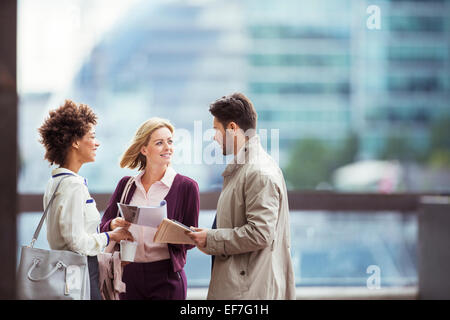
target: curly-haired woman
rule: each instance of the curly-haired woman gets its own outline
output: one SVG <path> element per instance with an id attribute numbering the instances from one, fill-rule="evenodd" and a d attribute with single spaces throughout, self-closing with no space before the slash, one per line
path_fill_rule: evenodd
<path id="1" fill-rule="evenodd" d="M 95 161 L 96 151 L 99 146 L 95 136 L 95 126 L 98 118 L 89 106 L 82 104 L 78 105 L 70 100 L 66 100 L 64 104 L 57 109 L 51 111 L 43 124 L 38 130 L 41 137 L 40 142 L 45 146 L 45 159 L 49 161 L 51 165 L 55 164 L 60 166 L 53 170 L 44 195 L 44 207 L 46 207 L 57 185 L 62 178 L 68 176 L 61 183 L 47 216 L 47 239 L 51 248 L 55 250 L 70 250 L 88 256 L 88 265 L 90 280 L 91 300 L 101 300 L 98 282 L 98 265 L 97 256 L 108 244 L 110 240 L 118 241 L 133 238 L 127 228 L 118 228 L 110 232 L 99 233 L 100 215 L 96 207 L 95 201 L 91 198 L 87 186 L 87 180 L 77 173 L 83 164 Z"/>

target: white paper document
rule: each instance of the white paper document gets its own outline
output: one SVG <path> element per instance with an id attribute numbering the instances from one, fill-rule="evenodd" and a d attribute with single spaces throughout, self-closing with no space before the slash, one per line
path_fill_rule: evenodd
<path id="1" fill-rule="evenodd" d="M 165 200 L 162 200 L 159 206 L 136 206 L 119 203 L 117 203 L 121 217 L 123 217 L 125 220 L 134 224 L 156 228 L 160 225 L 164 218 L 167 218 L 167 204 Z"/>

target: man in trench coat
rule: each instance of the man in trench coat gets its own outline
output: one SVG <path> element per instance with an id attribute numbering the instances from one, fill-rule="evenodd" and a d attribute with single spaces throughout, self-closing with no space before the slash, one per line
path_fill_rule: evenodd
<path id="1" fill-rule="evenodd" d="M 213 123 L 216 134 L 214 138 L 221 146 L 224 155 L 235 154 L 233 162 L 228 164 L 223 174 L 223 187 L 217 204 L 216 229 L 205 229 L 195 228 L 196 232 L 188 233 L 199 249 L 207 254 L 213 255 L 213 265 L 207 298 L 224 300 L 245 299 L 295 299 L 295 281 L 290 252 L 290 229 L 287 191 L 282 172 L 276 162 L 264 151 L 256 134 L 257 114 L 250 100 L 241 93 L 235 93 L 211 103 L 210 111 L 214 117 Z"/>

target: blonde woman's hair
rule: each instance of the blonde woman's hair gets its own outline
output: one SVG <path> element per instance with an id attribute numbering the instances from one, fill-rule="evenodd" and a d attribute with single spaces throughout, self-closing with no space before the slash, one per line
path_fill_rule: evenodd
<path id="1" fill-rule="evenodd" d="M 138 168 L 138 170 L 142 170 L 146 168 L 146 158 L 141 152 L 141 148 L 147 145 L 153 132 L 158 129 L 165 127 L 169 129 L 173 134 L 174 130 L 174 127 L 168 120 L 160 118 L 155 117 L 149 119 L 142 124 L 141 125 L 136 132 L 134 137 L 131 142 L 129 146 L 122 156 L 120 162 L 120 168 L 125 168 L 126 167 L 132 169 Z"/>

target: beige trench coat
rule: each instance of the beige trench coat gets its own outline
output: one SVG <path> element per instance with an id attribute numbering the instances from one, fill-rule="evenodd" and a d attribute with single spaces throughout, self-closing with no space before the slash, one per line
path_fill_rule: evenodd
<path id="1" fill-rule="evenodd" d="M 290 253 L 290 228 L 287 192 L 283 175 L 277 164 L 262 148 L 258 136 L 253 136 L 240 151 L 232 164 L 228 165 L 223 173 L 224 180 L 223 187 L 217 206 L 217 229 L 209 230 L 207 234 L 207 245 L 204 251 L 215 256 L 207 299 L 295 299 L 295 282 L 293 268 Z"/>

